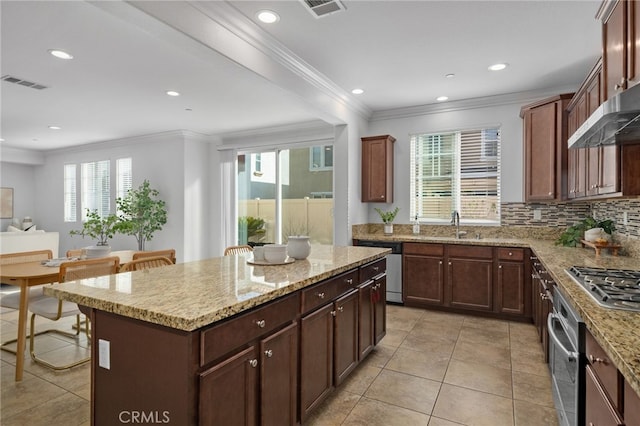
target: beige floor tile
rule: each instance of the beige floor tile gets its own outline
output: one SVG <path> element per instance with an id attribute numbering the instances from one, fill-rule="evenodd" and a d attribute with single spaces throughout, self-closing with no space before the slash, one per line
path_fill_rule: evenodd
<path id="1" fill-rule="evenodd" d="M 467 316 L 464 321 L 464 327 L 469 327 L 484 330 L 499 331 L 503 332 L 508 333 L 509 329 L 509 323 L 506 321 L 496 319 L 480 317 L 472 316 Z"/>
<path id="2" fill-rule="evenodd" d="M 440 338 L 446 338 L 454 341 L 458 339 L 462 323 L 451 323 L 453 324 L 445 323 L 439 323 L 421 320 L 415 324 L 413 328 L 409 333 L 409 335 L 420 337 L 427 337 L 431 338 L 435 337 Z"/>
<path id="3" fill-rule="evenodd" d="M 399 348 L 386 366 L 386 369 L 438 381 L 442 381 L 449 364 L 450 356 L 436 353 L 432 353 Z"/>
<path id="4" fill-rule="evenodd" d="M 461 424 L 462 423 L 458 423 L 432 416 L 429 422 L 429 426 L 460 426 Z"/>
<path id="5" fill-rule="evenodd" d="M 362 398 L 354 408 L 342 425 L 345 426 L 381 426 L 400 425 L 427 426 L 429 421 L 429 416 L 425 414 L 380 401 L 366 398 Z"/>
<path id="6" fill-rule="evenodd" d="M 42 379 L 24 374 L 23 381 L 17 382 L 11 380 L 2 382 L 1 398 L 2 412 L 2 420 L 0 423 L 5 424 L 5 420 L 10 418 L 21 412 L 39 412 L 40 409 L 35 410 L 33 409 L 53 399 L 64 395 L 66 391 Z"/>
<path id="7" fill-rule="evenodd" d="M 476 362 L 480 360 L 493 366 L 507 369 L 511 369 L 511 353 L 508 348 L 498 346 L 488 343 L 478 343 L 466 342 L 459 340 L 456 345 L 452 355 L 452 358 L 463 361 L 467 361 Z"/>
<path id="8" fill-rule="evenodd" d="M 389 304 L 391 305 L 386 305 L 387 311 L 387 318 L 400 319 L 410 321 L 417 321 L 425 315 L 425 311 L 422 309 L 406 307 L 398 305 L 393 305 Z"/>
<path id="9" fill-rule="evenodd" d="M 400 346 L 400 348 L 424 352 L 440 356 L 451 356 L 455 346 L 455 341 L 445 337 L 417 337 L 412 335 L 408 335 Z"/>
<path id="10" fill-rule="evenodd" d="M 549 376 L 549 369 L 548 365 L 544 360 L 544 355 L 542 351 L 538 352 L 532 352 L 516 350 L 512 350 L 511 353 L 512 370 L 544 376 Z"/>
<path id="11" fill-rule="evenodd" d="M 452 359 L 446 372 L 444 383 L 490 393 L 508 398 L 512 398 L 512 392 L 511 371 L 507 369 L 492 366 L 485 362 L 469 362 Z"/>
<path id="12" fill-rule="evenodd" d="M 366 358 L 362 362 L 363 365 L 372 366 L 380 368 L 384 368 L 388 362 L 392 357 L 397 350 L 397 347 L 393 347 L 380 344 L 375 346 Z"/>
<path id="13" fill-rule="evenodd" d="M 471 327 L 466 326 L 466 320 L 464 325 L 461 329 L 458 342 L 464 342 L 486 344 L 491 344 L 495 346 L 506 348 L 510 348 L 509 335 L 508 330 L 486 329 Z"/>
<path id="14" fill-rule="evenodd" d="M 74 426 L 83 424 L 90 419 L 90 406 L 89 402 L 70 393 L 66 393 L 38 406 L 36 410 L 29 410 L 16 416 L 6 418 L 6 424 L 3 418 L 3 424 L 10 425 L 47 426 L 56 425 Z"/>
<path id="15" fill-rule="evenodd" d="M 512 374 L 514 397 L 514 399 L 529 402 L 548 407 L 554 407 L 554 404 L 551 392 L 551 383 L 550 374 L 543 376 L 517 371 L 513 371 Z"/>
<path id="16" fill-rule="evenodd" d="M 43 367 L 44 372 L 38 376 L 66 390 L 77 394 L 86 393 L 86 389 L 90 389 L 91 370 L 90 363 L 88 363 L 66 370 L 56 371 Z"/>
<path id="17" fill-rule="evenodd" d="M 513 426 L 513 408 L 512 399 L 447 384 L 443 384 L 437 399 L 432 415 L 436 417 L 467 425 L 482 426 Z"/>
<path id="18" fill-rule="evenodd" d="M 36 347 L 36 352 L 37 356 L 45 361 L 57 366 L 62 365 L 66 365 L 87 358 L 91 356 L 90 350 L 79 346 L 71 345 L 67 345 L 61 348 L 41 353 L 38 351 L 38 347 Z"/>
<path id="19" fill-rule="evenodd" d="M 436 322 L 442 324 L 456 324 L 460 326 L 462 325 L 467 316 L 460 314 L 434 310 L 425 309 L 424 316 L 420 319 L 424 321 Z"/>
<path id="20" fill-rule="evenodd" d="M 387 330 L 394 330 L 403 331 L 408 333 L 413 328 L 417 321 L 418 320 L 408 320 L 396 317 L 391 318 L 387 316 Z"/>
<path id="21" fill-rule="evenodd" d="M 391 329 L 387 328 L 386 334 L 380 342 L 379 345 L 389 346 L 395 348 L 399 347 L 404 340 L 408 334 L 408 331 L 396 330 Z"/>
<path id="22" fill-rule="evenodd" d="M 314 411 L 305 423 L 305 426 L 330 426 L 341 425 L 361 398 L 362 396 L 343 390 L 332 394 Z"/>
<path id="23" fill-rule="evenodd" d="M 366 397 L 423 413 L 429 415 L 432 410 L 441 384 L 439 382 L 410 375 L 387 370 L 383 370 L 376 378 L 364 395 Z"/>
<path id="24" fill-rule="evenodd" d="M 372 383 L 383 369 L 373 366 L 359 365 L 340 386 L 340 388 L 348 392 L 356 394 L 361 396 L 365 393 Z"/>
<path id="25" fill-rule="evenodd" d="M 515 426 L 557 426 L 558 424 L 557 412 L 554 408 L 542 406 L 524 401 L 516 400 L 514 401 L 515 411 Z"/>

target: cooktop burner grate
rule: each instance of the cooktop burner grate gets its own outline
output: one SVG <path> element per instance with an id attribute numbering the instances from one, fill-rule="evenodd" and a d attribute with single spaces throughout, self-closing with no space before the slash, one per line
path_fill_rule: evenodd
<path id="1" fill-rule="evenodd" d="M 636 311 L 640 311 L 640 271 L 633 270 L 615 269 L 594 268 L 574 266 L 566 271 L 596 302 L 602 306 L 612 308 Z"/>

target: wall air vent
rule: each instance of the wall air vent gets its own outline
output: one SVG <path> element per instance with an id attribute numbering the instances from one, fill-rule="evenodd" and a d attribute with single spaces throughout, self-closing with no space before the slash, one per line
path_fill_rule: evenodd
<path id="1" fill-rule="evenodd" d="M 34 89 L 40 90 L 48 88 L 48 86 L 22 79 L 13 76 L 7 75 L 5 75 L 0 78 L 0 80 L 20 85 Z"/>
<path id="2" fill-rule="evenodd" d="M 338 0 L 300 0 L 306 7 L 314 17 L 319 18 L 338 12 L 342 11 L 346 9 L 344 5 Z"/>

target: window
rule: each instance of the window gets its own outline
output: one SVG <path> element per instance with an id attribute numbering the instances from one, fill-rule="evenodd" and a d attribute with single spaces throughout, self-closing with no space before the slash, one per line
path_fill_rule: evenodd
<path id="1" fill-rule="evenodd" d="M 91 211 L 97 210 L 101 218 L 111 214 L 111 206 L 115 204 L 115 197 L 124 197 L 132 187 L 132 158 L 123 158 L 115 160 L 115 173 L 111 173 L 111 162 L 107 160 L 80 164 L 80 184 L 77 183 L 77 164 L 64 164 L 64 222 L 78 222 L 78 197 L 80 197 L 80 212 L 82 221 L 86 220 L 87 208 Z M 116 192 L 114 197 L 111 192 L 111 175 L 115 176 L 115 182 Z"/>
<path id="2" fill-rule="evenodd" d="M 76 178 L 76 164 L 65 164 L 64 169 L 64 222 L 77 222 L 77 201 Z"/>
<path id="3" fill-rule="evenodd" d="M 309 148 L 309 171 L 331 170 L 333 166 L 333 145 L 325 145 L 323 146 L 316 146 Z"/>
<path id="4" fill-rule="evenodd" d="M 410 187 L 412 196 L 410 217 L 418 216 L 422 221 L 449 221 L 453 210 L 459 211 L 461 220 L 468 223 L 499 223 L 500 189 L 500 132 L 498 128 L 489 128 L 441 133 L 412 135 L 410 145 L 410 165 L 412 172 Z"/>

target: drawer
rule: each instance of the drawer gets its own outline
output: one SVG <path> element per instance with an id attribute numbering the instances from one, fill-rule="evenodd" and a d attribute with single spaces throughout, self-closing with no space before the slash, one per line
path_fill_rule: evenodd
<path id="1" fill-rule="evenodd" d="M 611 361 L 600 345 L 590 333 L 586 331 L 586 354 L 587 362 L 591 367 L 615 408 L 619 409 L 620 393 L 620 382 L 617 367 Z"/>
<path id="2" fill-rule="evenodd" d="M 357 268 L 353 270 L 330 279 L 336 282 L 336 297 L 354 288 L 359 284 L 358 280 L 359 276 L 359 272 Z"/>
<path id="3" fill-rule="evenodd" d="M 330 302 L 337 296 L 338 288 L 338 281 L 335 277 L 327 280 L 301 291 L 301 312 L 304 313 Z"/>
<path id="4" fill-rule="evenodd" d="M 381 274 L 386 271 L 386 259 L 380 259 L 382 260 L 375 261 L 360 267 L 360 283 L 363 283 L 371 279 L 376 276 Z"/>
<path id="5" fill-rule="evenodd" d="M 525 250 L 520 248 L 497 248 L 497 259 L 501 260 L 524 261 L 525 255 Z"/>
<path id="6" fill-rule="evenodd" d="M 450 257 L 463 258 L 470 258 L 479 259 L 477 258 L 492 259 L 493 257 L 493 248 L 485 246 L 454 245 L 448 245 L 448 254 Z"/>
<path id="7" fill-rule="evenodd" d="M 440 256 L 444 256 L 444 245 L 442 244 L 411 243 L 403 243 L 403 254 L 415 254 L 419 255 Z"/>
<path id="8" fill-rule="evenodd" d="M 201 332 L 201 348 L 200 365 L 203 366 L 216 359 L 251 341 L 276 329 L 286 323 L 296 320 L 299 306 L 299 295 L 295 293 L 248 312 L 235 317 Z"/>

